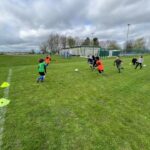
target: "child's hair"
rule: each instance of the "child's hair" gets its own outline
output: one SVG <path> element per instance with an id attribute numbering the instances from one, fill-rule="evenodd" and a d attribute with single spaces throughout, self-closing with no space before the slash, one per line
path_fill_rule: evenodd
<path id="1" fill-rule="evenodd" d="M 41 58 L 40 60 L 39 58 L 39 63 L 45 62 L 43 61 L 45 60 Z"/>
<path id="2" fill-rule="evenodd" d="M 93 54 L 92 57 L 93 61 L 95 58 L 95 56 Z"/>
<path id="3" fill-rule="evenodd" d="M 97 56 L 96 59 L 97 60 L 101 59 Z"/>

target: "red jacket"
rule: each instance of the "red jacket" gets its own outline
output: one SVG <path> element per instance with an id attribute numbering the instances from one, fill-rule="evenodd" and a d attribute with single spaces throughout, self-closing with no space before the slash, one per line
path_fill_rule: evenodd
<path id="1" fill-rule="evenodd" d="M 95 63 L 97 64 L 97 68 L 99 71 L 103 71 L 104 69 L 104 67 L 101 60 L 99 60 Z"/>
<path id="2" fill-rule="evenodd" d="M 51 61 L 51 57 L 46 57 L 45 62 L 47 64 L 49 64 Z"/>

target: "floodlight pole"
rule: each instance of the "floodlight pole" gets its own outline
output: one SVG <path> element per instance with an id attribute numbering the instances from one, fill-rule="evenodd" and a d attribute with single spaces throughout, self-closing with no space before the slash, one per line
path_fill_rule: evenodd
<path id="1" fill-rule="evenodd" d="M 125 55 L 127 53 L 128 41 L 129 33 L 129 29 L 131 24 L 127 24 L 128 27 L 127 32 L 127 38 L 126 45 L 127 43 L 126 48 Z"/>

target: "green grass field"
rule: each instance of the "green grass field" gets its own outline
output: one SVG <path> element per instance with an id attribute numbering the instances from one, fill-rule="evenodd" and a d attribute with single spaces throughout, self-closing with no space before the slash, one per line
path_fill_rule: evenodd
<path id="1" fill-rule="evenodd" d="M 150 56 L 145 56 L 144 59 L 147 66 L 141 70 L 139 69 L 135 70 L 132 65 L 129 65 L 131 58 L 121 58 L 124 62 L 124 69 L 120 75 L 113 65 L 114 59 L 107 59 L 103 60 L 105 67 L 105 72 L 103 76 L 98 74 L 96 71 L 91 71 L 85 59 L 76 57 L 67 60 L 54 56 L 51 64 L 48 68 L 45 82 L 40 84 L 36 83 L 37 73 L 37 60 L 41 57 L 37 55 L 38 56 L 0 56 L 0 84 L 7 79 L 9 69 L 12 69 L 11 83 L 9 95 L 11 102 L 7 107 L 7 112 L 5 116 L 5 122 L 4 126 L 2 150 L 149 150 L 150 148 Z M 4 96 L 4 90 L 0 89 L 0 97 Z M 79 73 L 74 71 L 75 67 L 79 69 Z"/>

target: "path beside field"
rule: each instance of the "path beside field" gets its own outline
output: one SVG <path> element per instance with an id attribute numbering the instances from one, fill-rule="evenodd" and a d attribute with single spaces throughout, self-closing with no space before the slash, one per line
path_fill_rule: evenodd
<path id="1" fill-rule="evenodd" d="M 7 111 L 7 107 L 3 107 L 1 108 L 0 109 L 0 150 L 2 149 L 1 146 L 2 148 L 3 141 L 2 140 L 4 127 L 5 119 L 5 115 Z M 8 99 L 9 97 L 9 87 L 5 89 L 4 92 L 4 98 Z M 8 83 L 10 83 L 12 74 L 12 69 L 9 69 L 7 80 Z"/>

